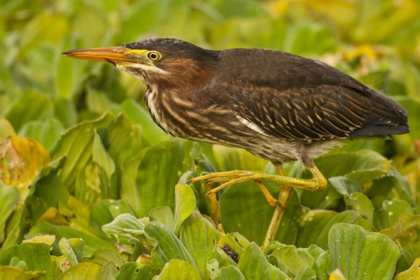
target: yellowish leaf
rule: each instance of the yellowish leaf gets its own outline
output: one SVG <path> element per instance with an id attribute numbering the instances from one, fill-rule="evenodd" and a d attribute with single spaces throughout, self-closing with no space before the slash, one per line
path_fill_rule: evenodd
<path id="1" fill-rule="evenodd" d="M 52 245 L 55 241 L 56 238 L 55 235 L 37 235 L 30 239 L 24 240 L 23 239 L 23 243 L 44 243 L 48 245 L 52 246 Z"/>
<path id="2" fill-rule="evenodd" d="M 0 143 L 0 179 L 7 185 L 29 185 L 38 173 L 42 167 L 46 165 L 51 161 L 50 156 L 46 149 L 42 145 L 35 141 L 17 136 L 14 135 L 7 138 Z"/>

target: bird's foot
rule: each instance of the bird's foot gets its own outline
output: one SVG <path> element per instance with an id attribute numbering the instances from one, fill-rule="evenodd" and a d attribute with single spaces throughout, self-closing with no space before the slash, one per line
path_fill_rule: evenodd
<path id="1" fill-rule="evenodd" d="M 281 203 L 272 196 L 268 190 L 262 183 L 261 181 L 264 180 L 264 176 L 268 173 L 261 172 L 257 172 L 236 170 L 237 171 L 221 172 L 217 172 L 211 173 L 191 179 L 188 183 L 194 183 L 200 181 L 206 181 L 206 185 L 209 186 L 216 183 L 224 183 L 219 186 L 215 188 L 210 190 L 206 195 L 214 194 L 223 189 L 236 184 L 250 181 L 254 181 L 258 186 L 261 190 L 270 206 L 275 207 L 276 205 L 281 206 Z"/>

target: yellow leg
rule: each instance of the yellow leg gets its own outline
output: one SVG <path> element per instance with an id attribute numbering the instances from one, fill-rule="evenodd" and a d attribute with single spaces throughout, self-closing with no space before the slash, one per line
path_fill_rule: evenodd
<path id="1" fill-rule="evenodd" d="M 312 175 L 312 179 L 305 179 L 289 177 L 288 178 L 281 164 L 275 165 L 278 174 L 273 174 L 255 171 L 243 171 L 239 170 L 226 172 L 219 172 L 211 173 L 191 179 L 190 182 L 193 183 L 207 179 L 207 184 L 222 183 L 220 186 L 209 191 L 208 194 L 213 194 L 232 185 L 249 181 L 255 181 L 260 188 L 270 205 L 276 207 L 264 240 L 263 247 L 264 249 L 275 237 L 286 208 L 292 194 L 292 188 L 297 188 L 310 191 L 314 191 L 325 188 L 328 182 L 316 166 L 308 168 Z M 279 194 L 279 199 L 277 200 L 272 196 L 262 182 L 276 183 L 282 186 L 281 190 Z"/>
<path id="2" fill-rule="evenodd" d="M 261 182 L 256 180 L 255 182 L 259 187 L 264 195 L 267 201 L 270 205 L 270 206 L 275 207 L 273 206 L 279 205 L 279 201 L 276 200 L 271 194 L 266 187 L 266 186 L 261 183 Z"/>
<path id="3" fill-rule="evenodd" d="M 273 174 L 255 171 L 239 171 L 219 172 L 211 173 L 191 179 L 188 183 L 195 183 L 199 181 L 208 180 L 208 184 L 211 184 L 219 182 L 225 182 L 218 187 L 211 190 L 209 193 L 215 193 L 234 184 L 250 181 L 266 182 L 289 186 L 310 191 L 315 191 L 324 188 L 328 184 L 326 180 L 319 170 L 315 167 L 308 168 L 314 177 L 311 179 L 305 179 L 289 177 L 282 175 Z"/>
<path id="4" fill-rule="evenodd" d="M 269 225 L 262 247 L 264 249 L 273 241 L 276 235 L 284 213 L 288 203 L 291 197 L 293 192 L 292 187 L 288 186 L 282 186 L 279 194 L 279 198 L 277 207 L 276 207 Z M 277 164 L 275 167 L 278 173 L 283 176 L 286 176 L 286 172 L 281 164 Z"/>

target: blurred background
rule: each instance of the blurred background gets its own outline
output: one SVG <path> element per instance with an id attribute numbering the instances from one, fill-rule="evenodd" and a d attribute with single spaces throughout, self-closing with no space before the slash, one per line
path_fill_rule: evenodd
<path id="1" fill-rule="evenodd" d="M 395 98 L 409 111 L 410 134 L 396 137 L 390 150 L 363 144 L 363 148 L 372 148 L 393 159 L 398 169 L 404 176 L 418 170 L 418 161 L 412 164 L 406 164 L 417 157 L 420 147 L 420 104 L 420 0 L 325 0 L 321 1 L 299 0 L 268 1 L 246 0 L 194 0 L 190 1 L 168 0 L 117 1 L 113 0 L 50 0 L 0 0 L 0 140 L 9 135 L 15 134 L 37 140 L 49 151 L 64 130 L 84 120 L 96 119 L 108 110 L 116 114 L 123 113 L 133 124 L 141 126 L 143 135 L 150 144 L 170 138 L 153 124 L 143 104 L 144 84 L 110 65 L 71 59 L 61 56 L 62 52 L 70 49 L 109 46 L 116 46 L 149 37 L 174 37 L 189 41 L 205 48 L 218 49 L 245 47 L 266 48 L 279 50 L 321 60 L 347 73 L 373 88 Z M 407 177 L 415 188 L 419 172 Z M 383 147 L 384 141 L 380 139 L 379 146 Z"/>

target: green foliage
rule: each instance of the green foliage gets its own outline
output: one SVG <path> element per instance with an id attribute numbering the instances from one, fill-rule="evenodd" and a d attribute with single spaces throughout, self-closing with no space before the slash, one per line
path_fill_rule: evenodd
<path id="1" fill-rule="evenodd" d="M 420 161 L 419 157 L 420 119 L 420 55 L 418 50 L 420 29 L 420 4 L 417 0 L 332 1 L 260 1 L 256 0 L 136 1 L 50 1 L 6 1 L 0 5 L 0 198 L 0 279 L 297 279 L 417 279 L 420 254 Z M 294 190 L 275 240 L 264 251 L 260 248 L 273 211 L 256 185 L 252 182 L 235 185 L 214 196 L 206 197 L 207 187 L 203 184 L 185 185 L 187 179 L 210 172 L 239 169 L 275 172 L 273 165 L 242 150 L 173 139 L 156 126 L 143 103 L 146 86 L 110 65 L 70 59 L 61 56 L 61 52 L 75 48 L 119 45 L 150 36 L 177 37 L 208 48 L 258 47 L 287 51 L 326 62 L 399 101 L 409 112 L 410 134 L 392 137 L 394 141 L 362 139 L 351 141 L 314 161 L 328 180 L 328 187 L 316 193 Z M 306 178 L 311 175 L 296 164 L 285 164 L 288 175 Z M 281 186 L 266 184 L 275 198 Z"/>

